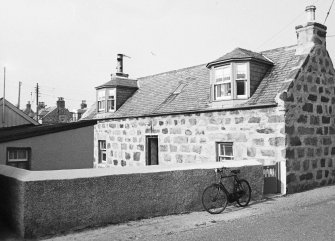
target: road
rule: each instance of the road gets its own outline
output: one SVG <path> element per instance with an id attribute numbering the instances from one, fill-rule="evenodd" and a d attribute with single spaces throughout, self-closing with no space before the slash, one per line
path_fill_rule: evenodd
<path id="1" fill-rule="evenodd" d="M 226 211 L 218 215 L 212 215 L 205 212 L 196 212 L 188 214 L 167 216 L 131 222 L 125 224 L 115 225 L 94 229 L 87 230 L 80 232 L 52 238 L 44 240 L 60 241 L 67 240 L 95 240 L 99 241 L 110 240 L 148 240 L 152 241 L 203 240 L 290 240 L 335 240 L 335 186 L 329 186 L 287 196 L 270 198 L 262 202 L 252 203 L 248 208 L 228 207 Z"/>

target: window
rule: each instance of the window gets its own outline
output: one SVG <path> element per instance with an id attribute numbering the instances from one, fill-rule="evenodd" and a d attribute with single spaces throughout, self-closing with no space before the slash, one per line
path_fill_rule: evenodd
<path id="1" fill-rule="evenodd" d="M 233 143 L 217 143 L 217 160 L 218 162 L 228 160 L 234 160 L 233 151 Z"/>
<path id="2" fill-rule="evenodd" d="M 98 109 L 99 113 L 101 111 L 105 111 L 105 90 L 100 90 L 102 91 L 98 91 Z"/>
<path id="3" fill-rule="evenodd" d="M 115 109 L 115 90 L 108 90 L 107 105 L 107 111 L 110 112 L 114 111 Z"/>
<path id="4" fill-rule="evenodd" d="M 244 62 L 243 64 L 236 64 L 236 92 L 237 98 L 242 97 L 247 97 L 246 89 L 247 81 L 247 66 Z"/>
<path id="5" fill-rule="evenodd" d="M 230 66 L 226 66 L 224 67 L 216 68 L 215 71 L 215 77 L 214 92 L 214 96 L 215 100 L 217 100 L 231 98 L 231 91 L 232 87 L 231 80 L 231 68 Z"/>
<path id="6" fill-rule="evenodd" d="M 227 65 L 214 68 L 213 73 L 213 99 L 216 100 L 244 99 L 248 97 L 248 63 L 232 63 Z"/>
<path id="7" fill-rule="evenodd" d="M 22 148 L 8 147 L 7 150 L 7 165 L 15 167 L 29 170 L 30 168 L 30 159 L 31 149 L 29 148 Z"/>
<path id="8" fill-rule="evenodd" d="M 99 140 L 98 143 L 98 163 L 102 163 L 103 160 L 105 163 L 106 159 L 106 141 L 104 140 Z"/>

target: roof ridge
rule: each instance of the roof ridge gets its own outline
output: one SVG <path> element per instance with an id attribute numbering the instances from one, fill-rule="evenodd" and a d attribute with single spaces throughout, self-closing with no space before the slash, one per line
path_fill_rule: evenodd
<path id="1" fill-rule="evenodd" d="M 272 49 L 265 50 L 258 52 L 262 54 L 265 52 L 268 52 L 281 49 L 287 48 L 291 48 L 297 46 L 297 44 L 292 45 L 279 47 Z"/>
<path id="2" fill-rule="evenodd" d="M 202 66 L 206 66 L 206 62 L 205 64 L 201 64 L 193 66 L 183 68 L 174 70 L 172 70 L 160 73 L 146 76 L 137 78 L 139 81 L 139 79 L 143 79 L 153 77 L 162 75 L 166 74 L 170 74 L 174 72 L 187 71 L 185 70 L 191 69 Z"/>

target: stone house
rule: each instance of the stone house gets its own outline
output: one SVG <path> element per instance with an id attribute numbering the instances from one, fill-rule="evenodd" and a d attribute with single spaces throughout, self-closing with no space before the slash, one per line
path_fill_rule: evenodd
<path id="1" fill-rule="evenodd" d="M 297 44 L 256 53 L 247 49 L 238 48 L 209 63 L 201 65 L 136 79 L 130 79 L 128 75 L 123 73 L 122 55 L 118 55 L 118 70 L 109 82 L 97 87 L 97 102 L 84 114 L 83 119 L 97 119 L 99 123 L 95 126 L 94 139 L 95 167 L 108 167 L 158 165 L 168 165 L 182 163 L 195 163 L 242 160 L 256 160 L 264 165 L 264 193 L 291 193 L 323 185 L 335 183 L 335 145 L 334 110 L 335 99 L 334 68 L 326 48 L 326 26 L 315 22 L 315 6 L 307 6 L 308 23 L 296 27 Z"/>
<path id="2" fill-rule="evenodd" d="M 43 105 L 39 109 L 38 118 L 41 123 L 45 124 L 67 123 L 72 121 L 72 112 L 69 111 L 65 106 L 65 101 L 63 97 L 59 97 L 57 101 L 56 106 L 46 107 L 43 102 L 38 103 Z"/>

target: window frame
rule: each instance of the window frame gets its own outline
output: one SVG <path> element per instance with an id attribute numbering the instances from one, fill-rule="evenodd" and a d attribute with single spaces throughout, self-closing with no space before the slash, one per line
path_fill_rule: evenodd
<path id="1" fill-rule="evenodd" d="M 100 164 L 107 161 L 107 155 L 106 140 L 98 140 L 98 164 Z M 103 157 L 104 155 L 105 159 L 104 161 Z M 101 145 L 102 144 L 104 145 Z"/>
<path id="2" fill-rule="evenodd" d="M 213 76 L 214 81 L 213 88 L 213 92 L 214 100 L 218 101 L 221 100 L 227 100 L 232 99 L 233 94 L 233 90 L 232 71 L 232 65 L 230 64 L 228 65 L 219 66 L 215 68 L 214 69 L 214 78 Z M 225 84 L 229 84 L 230 82 L 230 95 L 224 96 L 226 95 L 221 95 L 219 98 L 217 95 L 217 88 L 222 88 L 218 86 L 220 86 Z M 222 70 L 222 79 L 221 81 L 217 81 L 216 75 L 217 71 L 219 71 Z M 225 80 L 224 77 L 225 77 L 224 72 L 225 74 L 224 69 L 229 69 L 230 71 L 229 80 Z"/>
<path id="3" fill-rule="evenodd" d="M 98 112 L 105 112 L 106 108 L 106 90 L 104 89 L 102 90 L 98 90 L 97 93 L 97 106 Z"/>
<path id="4" fill-rule="evenodd" d="M 233 100 L 239 99 L 237 100 L 248 99 L 250 96 L 250 62 L 246 61 L 241 61 L 243 62 L 232 62 L 221 65 L 215 66 L 212 67 L 211 72 L 211 84 L 212 92 L 211 90 L 212 97 L 212 101 L 216 101 Z M 230 82 L 229 81 L 225 81 L 223 80 L 219 82 L 216 81 L 216 71 L 225 68 L 227 68 L 230 67 Z M 229 96 L 224 96 L 218 97 L 217 94 L 217 89 L 219 85 L 224 84 L 224 83 L 231 83 L 231 95 Z M 245 65 L 246 73 L 246 74 L 245 78 L 237 78 L 237 71 L 238 65 Z M 238 81 L 244 81 L 245 93 L 244 95 L 238 95 L 237 92 Z"/>
<path id="5" fill-rule="evenodd" d="M 10 163 L 20 164 L 23 163 L 27 163 L 27 169 L 25 170 L 30 170 L 31 168 L 31 148 L 29 147 L 7 147 L 6 150 L 6 165 L 18 168 L 21 168 L 19 167 L 14 165 L 10 165 Z M 9 155 L 11 151 L 26 151 L 27 158 L 25 160 L 21 159 L 17 159 L 16 161 L 12 161 L 9 156 Z M 23 169 L 22 167 L 21 169 Z"/>
<path id="6" fill-rule="evenodd" d="M 234 146 L 233 142 L 216 142 L 216 160 L 217 162 L 228 161 L 233 161 L 235 160 L 234 155 Z M 225 145 L 225 147 L 231 147 L 232 151 L 232 155 L 231 156 L 227 155 L 221 155 L 220 151 L 221 151 L 220 145 L 221 147 L 221 145 Z M 226 159 L 223 158 L 228 158 Z"/>
<path id="7" fill-rule="evenodd" d="M 236 99 L 244 99 L 248 98 L 248 88 L 250 80 L 249 75 L 249 66 L 248 62 L 241 62 L 237 63 L 234 63 L 235 67 L 234 69 L 235 71 L 234 75 L 235 87 L 236 85 L 235 91 L 236 95 Z M 237 82 L 240 81 L 244 81 L 245 94 L 243 95 L 238 95 L 237 92 Z M 246 70 L 245 76 L 246 74 L 245 78 L 239 78 L 237 77 L 238 71 L 238 65 L 244 65 L 245 67 L 245 72 Z"/>
<path id="8" fill-rule="evenodd" d="M 106 103 L 107 103 L 106 107 L 106 111 L 109 112 L 115 112 L 116 106 L 116 93 L 115 89 L 107 89 L 106 94 L 107 92 L 106 97 Z M 114 108 L 108 108 L 112 106 Z M 114 98 L 109 98 L 112 97 Z"/>

